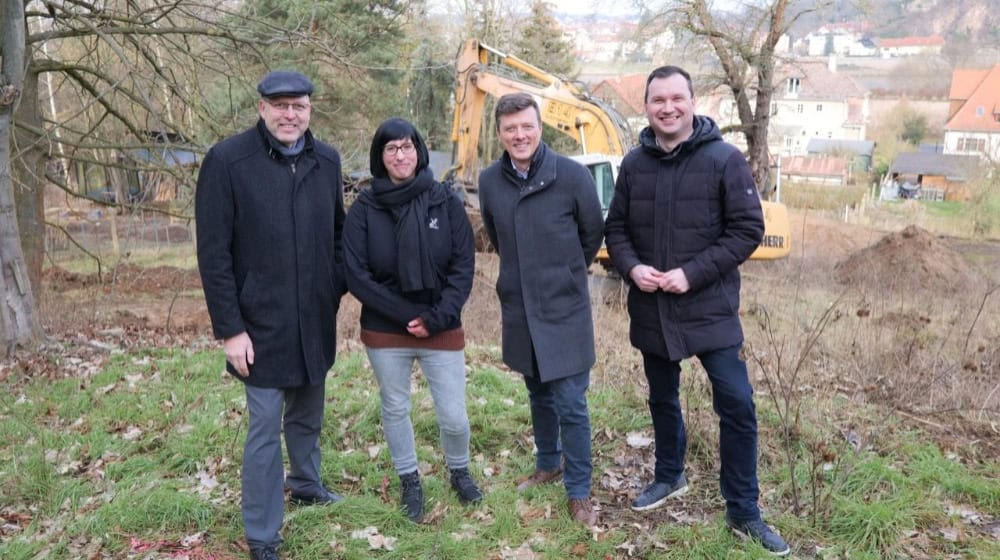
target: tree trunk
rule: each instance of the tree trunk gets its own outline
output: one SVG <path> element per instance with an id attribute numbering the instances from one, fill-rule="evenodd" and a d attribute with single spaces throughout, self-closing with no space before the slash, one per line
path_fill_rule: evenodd
<path id="1" fill-rule="evenodd" d="M 18 347 L 33 344 L 41 334 L 36 312 L 32 289 L 22 251 L 15 208 L 13 180 L 11 174 L 11 152 L 12 118 L 22 86 L 25 57 L 25 39 L 26 35 L 23 0 L 0 0 L 0 20 L 3 34 L 2 51 L 3 57 L 0 69 L 0 121 L 0 297 L 0 323 L 7 356 Z"/>
<path id="2" fill-rule="evenodd" d="M 41 294 L 41 278 L 44 259 L 45 241 L 44 211 L 45 171 L 47 157 L 47 142 L 36 133 L 15 127 L 13 138 L 16 156 L 12 162 L 12 170 L 16 208 L 20 237 L 29 279 L 36 297 Z M 16 113 L 16 122 L 26 124 L 35 130 L 41 130 L 38 89 L 38 74 L 30 71 L 25 77 L 20 101 Z"/>

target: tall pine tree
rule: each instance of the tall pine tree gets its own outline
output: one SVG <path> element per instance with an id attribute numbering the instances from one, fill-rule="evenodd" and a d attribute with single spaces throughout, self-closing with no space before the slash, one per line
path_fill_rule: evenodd
<path id="1" fill-rule="evenodd" d="M 551 73 L 570 80 L 576 77 L 578 70 L 572 44 L 553 15 L 554 5 L 544 0 L 534 0 L 531 6 L 531 13 L 519 30 L 513 50 L 515 55 Z"/>

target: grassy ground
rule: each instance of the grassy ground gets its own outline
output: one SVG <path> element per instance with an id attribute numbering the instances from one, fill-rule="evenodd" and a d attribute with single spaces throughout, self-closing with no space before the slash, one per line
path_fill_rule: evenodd
<path id="1" fill-rule="evenodd" d="M 601 526 L 592 532 L 570 521 L 559 485 L 517 494 L 512 487 L 533 465 L 526 394 L 522 382 L 497 364 L 494 348 L 470 348 L 468 401 L 472 431 L 473 471 L 487 494 L 479 507 L 462 507 L 447 485 L 430 398 L 422 379 L 416 382 L 415 428 L 430 513 L 426 524 L 411 525 L 397 509 L 398 484 L 380 431 L 377 387 L 361 352 L 341 355 L 328 381 L 323 470 L 325 482 L 348 498 L 335 506 L 289 508 L 283 533 L 288 559 L 346 558 L 751 558 L 766 557 L 759 547 L 737 541 L 724 528 L 716 474 L 715 427 L 707 388 L 700 382 L 686 383 L 683 396 L 690 429 L 689 475 L 693 492 L 661 511 L 639 516 L 626 506 L 650 475 L 651 455 L 637 435 L 652 435 L 641 392 L 608 385 L 594 387 L 590 395 L 594 430 L 594 496 L 601 509 Z M 222 373 L 220 353 L 197 345 L 186 348 L 152 349 L 116 353 L 99 369 L 76 357 L 49 367 L 62 375 L 28 377 L 6 376 L 0 403 L 0 487 L 3 497 L 0 557 L 7 559 L 62 558 L 242 558 L 238 468 L 246 426 L 242 386 Z M 792 443 L 799 491 L 812 495 L 798 514 L 789 509 L 791 480 L 780 441 L 781 415 L 768 398 L 758 398 L 762 430 L 762 505 L 801 558 L 1000 558 L 1000 470 L 995 462 L 971 460 L 960 449 L 944 451 L 917 431 L 880 420 L 887 432 L 869 441 L 857 441 L 831 427 L 866 421 L 879 412 L 843 402 L 805 403 L 800 440 L 824 440 L 822 452 Z"/>
<path id="2" fill-rule="evenodd" d="M 969 228 L 968 207 L 912 200 L 869 207 L 845 225 L 842 210 L 864 194 L 840 189 L 792 192 L 804 198 L 795 215 L 793 254 L 786 260 L 744 264 L 741 311 L 760 422 L 761 503 L 769 520 L 789 540 L 798 559 L 1000 558 L 1000 445 L 996 436 L 1000 407 L 1000 245 L 983 239 L 947 240 L 949 250 L 975 266 L 984 282 L 936 290 L 919 286 L 936 276 L 915 277 L 906 289 L 897 289 L 895 271 L 932 249 L 912 246 L 886 259 L 899 268 L 872 266 L 871 277 L 850 285 L 837 281 L 837 266 L 887 233 L 912 222 L 945 234 Z M 74 274 L 96 273 L 94 261 L 59 252 L 49 261 L 66 272 L 47 276 L 42 302 L 50 344 L 40 352 L 0 363 L 0 559 L 151 558 L 227 559 L 246 557 L 239 507 L 239 467 L 246 427 L 242 386 L 222 373 L 222 353 L 210 338 L 203 301 L 196 287 L 191 248 L 123 241 L 120 263 L 105 253 L 104 284 Z M 590 394 L 594 457 L 593 499 L 600 508 L 600 527 L 592 532 L 569 521 L 563 491 L 557 484 L 518 495 L 512 488 L 534 466 L 526 393 L 521 380 L 504 369 L 500 360 L 495 255 L 479 254 L 474 288 L 462 318 L 468 336 L 468 405 L 472 427 L 472 469 L 487 494 L 481 507 L 461 507 L 447 484 L 430 397 L 421 379 L 416 382 L 415 426 L 429 514 L 425 525 L 411 525 L 397 509 L 398 485 L 380 429 L 377 386 L 357 341 L 358 302 L 346 297 L 338 321 L 339 359 L 328 381 L 323 472 L 325 482 L 348 499 L 332 507 L 289 508 L 283 533 L 285 558 L 453 558 L 494 559 L 577 558 L 765 558 L 759 547 L 737 541 L 724 527 L 718 484 L 718 425 L 705 376 L 696 361 L 687 365 L 682 397 L 690 440 L 686 466 L 692 492 L 661 510 L 637 515 L 627 505 L 652 477 L 651 431 L 639 358 L 629 345 L 624 293 L 614 281 L 594 292 L 597 356 Z"/>

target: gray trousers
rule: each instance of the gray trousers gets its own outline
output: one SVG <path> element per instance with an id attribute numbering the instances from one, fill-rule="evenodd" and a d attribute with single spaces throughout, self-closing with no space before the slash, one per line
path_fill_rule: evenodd
<path id="1" fill-rule="evenodd" d="M 249 424 L 244 450 L 241 473 L 242 493 L 242 512 L 247 543 L 252 548 L 280 545 L 281 541 L 279 532 L 283 521 L 284 499 L 284 486 L 288 487 L 294 494 L 307 496 L 319 495 L 323 488 L 319 476 L 321 458 L 318 440 L 322 423 L 325 398 L 325 382 L 316 385 L 290 388 L 262 388 L 245 385 Z M 283 429 L 291 470 L 285 477 L 281 445 L 281 433 Z"/>

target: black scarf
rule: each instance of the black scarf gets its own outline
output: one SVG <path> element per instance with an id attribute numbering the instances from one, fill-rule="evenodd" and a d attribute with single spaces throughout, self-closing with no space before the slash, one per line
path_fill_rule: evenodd
<path id="1" fill-rule="evenodd" d="M 402 184 L 394 184 L 389 178 L 376 178 L 372 180 L 372 192 L 376 201 L 382 206 L 391 210 L 395 223 L 395 236 L 397 247 L 397 269 L 400 285 L 403 292 L 415 292 L 440 289 L 440 280 L 430 254 L 429 244 L 426 240 L 426 229 L 428 225 L 428 203 L 430 199 L 430 189 L 435 183 L 431 170 L 425 167 L 412 179 Z"/>

